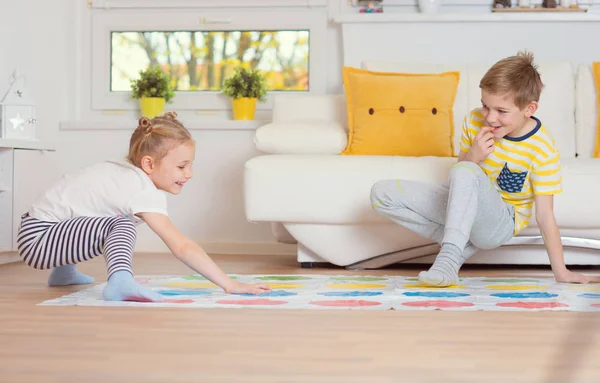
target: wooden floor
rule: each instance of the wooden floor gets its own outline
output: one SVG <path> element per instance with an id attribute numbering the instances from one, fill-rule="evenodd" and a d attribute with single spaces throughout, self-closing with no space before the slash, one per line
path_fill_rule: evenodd
<path id="1" fill-rule="evenodd" d="M 79 287 L 49 288 L 46 284 L 47 272 L 33 270 L 22 264 L 0 265 L 0 382 L 14 383 L 29 382 L 170 382 L 345 382 L 515 382 L 542 383 L 600 382 L 600 315 L 562 312 L 476 312 L 220 309 L 168 309 L 35 306 L 40 302 L 76 291 Z M 214 256 L 218 263 L 229 273 L 304 273 L 416 275 L 421 267 L 409 266 L 374 271 L 352 272 L 336 268 L 307 270 L 299 268 L 292 256 Z M 136 254 L 134 266 L 137 274 L 189 274 L 190 270 L 168 255 Z M 550 276 L 548 269 L 492 269 L 466 267 L 462 276 Z M 79 266 L 102 283 L 106 276 L 102 258 Z"/>

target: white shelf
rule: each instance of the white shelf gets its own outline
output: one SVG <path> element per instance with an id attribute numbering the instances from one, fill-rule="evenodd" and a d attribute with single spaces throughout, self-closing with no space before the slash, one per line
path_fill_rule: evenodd
<path id="1" fill-rule="evenodd" d="M 141 8 L 166 8 L 173 9 L 181 8 L 185 9 L 202 8 L 214 8 L 219 7 L 223 8 L 242 7 L 256 8 L 257 7 L 313 7 L 318 6 L 323 7 L 327 7 L 327 0 L 288 0 L 283 2 L 280 0 L 255 0 L 250 5 L 248 0 L 221 0 L 210 3 L 196 0 L 92 0 L 89 5 L 93 8 L 104 9 L 111 9 L 128 8 L 132 9 Z"/>
<path id="2" fill-rule="evenodd" d="M 270 122 L 265 120 L 251 120 L 247 121 L 235 120 L 216 120 L 212 121 L 193 122 L 185 125 L 188 130 L 225 130 L 223 131 L 255 130 L 259 127 Z M 65 130 L 72 131 L 77 130 L 81 131 L 90 130 L 127 130 L 132 131 L 137 125 L 137 119 L 136 121 L 124 122 L 80 121 L 60 121 L 60 130 Z"/>
<path id="3" fill-rule="evenodd" d="M 399 12 L 395 13 L 367 14 L 350 14 L 335 16 L 334 21 L 339 24 L 354 23 L 428 23 L 437 22 L 441 23 L 448 22 L 555 22 L 559 21 L 574 22 L 596 22 L 600 21 L 600 12 L 551 12 L 545 12 L 501 13 L 503 12 L 493 13 L 491 11 L 488 13 L 438 13 L 432 14 Z"/>
<path id="4" fill-rule="evenodd" d="M 50 143 L 42 141 L 36 140 L 26 140 L 4 139 L 0 139 L 0 149 L 4 148 L 15 149 L 45 150 L 52 151 L 56 151 L 55 146 Z"/>

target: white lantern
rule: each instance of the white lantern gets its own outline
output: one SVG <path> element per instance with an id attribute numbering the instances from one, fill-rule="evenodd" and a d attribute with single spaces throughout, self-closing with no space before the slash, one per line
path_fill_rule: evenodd
<path id="1" fill-rule="evenodd" d="M 16 69 L 9 79 L 9 89 L 0 101 L 0 121 L 1 127 L 0 134 L 0 138 L 5 139 L 36 140 L 36 115 L 35 111 L 36 107 L 34 102 L 26 88 L 25 89 L 26 82 L 24 77 L 19 75 Z"/>

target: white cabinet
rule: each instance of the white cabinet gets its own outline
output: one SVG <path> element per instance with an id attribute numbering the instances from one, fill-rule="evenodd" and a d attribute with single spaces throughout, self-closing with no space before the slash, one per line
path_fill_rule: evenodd
<path id="1" fill-rule="evenodd" d="M 12 207 L 13 203 L 13 149 L 6 149 L 0 148 L 0 252 L 7 251 L 11 251 L 13 247 L 13 211 Z"/>
<path id="2" fill-rule="evenodd" d="M 56 152 L 44 150 L 11 148 L 0 148 L 0 191 L 0 229 L 0 252 L 18 250 L 16 245 L 18 229 L 22 215 L 27 211 L 35 199 L 43 193 L 60 176 L 58 166 L 58 157 Z"/>

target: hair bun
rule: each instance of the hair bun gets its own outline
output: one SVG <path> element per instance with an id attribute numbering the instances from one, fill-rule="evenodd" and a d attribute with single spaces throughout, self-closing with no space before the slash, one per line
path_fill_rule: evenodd
<path id="1" fill-rule="evenodd" d="M 168 112 L 164 114 L 164 117 L 172 119 L 177 119 L 178 115 L 176 112 Z"/>
<path id="2" fill-rule="evenodd" d="M 138 129 L 141 129 L 145 134 L 149 134 L 151 133 L 153 128 L 151 123 L 150 121 L 147 117 L 143 117 L 139 119 L 138 124 Z"/>

